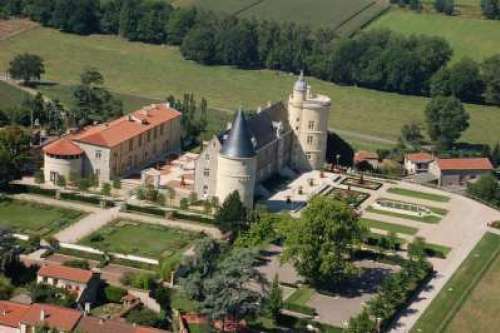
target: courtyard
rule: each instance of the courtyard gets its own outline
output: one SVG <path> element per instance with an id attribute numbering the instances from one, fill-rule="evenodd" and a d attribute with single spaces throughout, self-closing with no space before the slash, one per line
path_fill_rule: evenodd
<path id="1" fill-rule="evenodd" d="M 174 228 L 122 219 L 118 219 L 110 223 L 88 236 L 79 241 L 79 244 L 96 248 L 103 251 L 142 256 L 150 258 L 162 258 L 178 256 L 185 252 L 192 245 L 190 244 L 201 235 Z"/>
<path id="2" fill-rule="evenodd" d="M 85 214 L 79 211 L 65 208 L 56 207 L 30 202 L 5 198 L 0 201 L 0 226 L 11 229 L 16 233 L 30 235 L 49 236 L 67 227 L 83 217 Z"/>

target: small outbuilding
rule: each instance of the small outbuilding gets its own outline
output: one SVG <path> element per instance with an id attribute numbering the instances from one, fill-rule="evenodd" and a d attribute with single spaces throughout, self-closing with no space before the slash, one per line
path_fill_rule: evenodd
<path id="1" fill-rule="evenodd" d="M 488 158 L 450 158 L 448 159 L 436 159 L 429 165 L 429 172 L 437 178 L 438 184 L 440 186 L 464 186 L 469 182 L 474 181 L 482 175 L 492 172 L 494 169 L 492 164 Z"/>

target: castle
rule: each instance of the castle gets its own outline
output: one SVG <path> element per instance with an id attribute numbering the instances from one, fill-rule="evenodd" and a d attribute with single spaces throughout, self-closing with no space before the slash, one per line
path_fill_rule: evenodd
<path id="1" fill-rule="evenodd" d="M 194 190 L 202 200 L 216 197 L 221 204 L 229 194 L 238 191 L 242 201 L 246 207 L 252 207 L 256 187 L 262 182 L 274 175 L 287 173 L 291 170 L 303 172 L 322 168 L 325 162 L 328 130 L 327 126 L 331 102 L 329 97 L 312 93 L 311 88 L 301 74 L 294 86 L 293 91 L 289 96 L 287 108 L 282 101 L 259 111 L 247 120 L 241 109 L 237 114 L 231 126 L 227 131 L 205 143 L 202 151 L 195 163 L 195 171 Z"/>

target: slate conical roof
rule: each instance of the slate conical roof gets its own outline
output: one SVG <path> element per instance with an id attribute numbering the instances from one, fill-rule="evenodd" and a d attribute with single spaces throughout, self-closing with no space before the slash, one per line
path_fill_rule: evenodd
<path id="1" fill-rule="evenodd" d="M 243 111 L 239 110 L 234 120 L 229 134 L 227 138 L 223 143 L 221 154 L 227 156 L 237 158 L 250 158 L 255 156 L 256 154 L 254 146 L 252 142 L 252 136 L 245 118 Z"/>

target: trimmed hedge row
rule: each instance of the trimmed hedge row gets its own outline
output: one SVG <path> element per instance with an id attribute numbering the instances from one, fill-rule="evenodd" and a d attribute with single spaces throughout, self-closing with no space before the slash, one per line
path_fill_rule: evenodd
<path id="1" fill-rule="evenodd" d="M 114 207 L 115 203 L 114 202 L 110 200 L 102 199 L 99 197 L 93 196 L 89 196 L 81 195 L 77 193 L 67 192 L 62 192 L 60 195 L 61 199 L 67 200 L 78 201 L 95 205 L 100 205 L 101 200 L 104 200 L 105 204 L 105 207 Z"/>
<path id="2" fill-rule="evenodd" d="M 150 214 L 152 215 L 163 216 L 165 215 L 165 211 L 161 209 L 152 207 L 144 207 L 135 205 L 127 204 L 126 205 L 126 210 L 129 211 L 135 211 L 141 213 Z"/>
<path id="3" fill-rule="evenodd" d="M 56 190 L 54 189 L 46 189 L 36 186 L 27 185 L 23 184 L 12 184 L 8 186 L 8 191 L 14 193 L 30 193 L 55 198 L 56 194 Z"/>
<path id="4" fill-rule="evenodd" d="M 174 218 L 180 219 L 184 219 L 202 223 L 210 224 L 214 224 L 214 219 L 205 217 L 199 215 L 191 214 L 187 214 L 182 212 L 176 211 L 174 211 L 173 214 Z"/>
<path id="5" fill-rule="evenodd" d="M 127 204 L 125 209 L 128 211 L 133 211 L 141 213 L 154 215 L 163 217 L 168 211 L 164 210 L 160 208 L 150 207 L 144 207 L 135 205 Z M 194 214 L 188 214 L 175 210 L 172 211 L 173 218 L 180 219 L 184 219 L 197 222 L 211 224 L 215 223 L 213 219 Z"/>
<path id="6" fill-rule="evenodd" d="M 315 310 L 309 306 L 286 302 L 284 304 L 284 308 L 291 311 L 303 314 L 310 316 L 314 316 L 315 314 Z"/>

